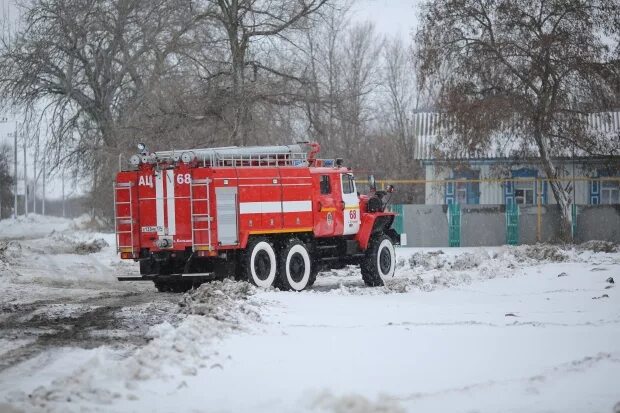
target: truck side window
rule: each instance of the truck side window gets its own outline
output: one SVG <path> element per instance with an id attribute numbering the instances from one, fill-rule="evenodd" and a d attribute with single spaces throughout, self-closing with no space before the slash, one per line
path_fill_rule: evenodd
<path id="1" fill-rule="evenodd" d="M 328 175 L 321 175 L 320 188 L 320 193 L 323 194 L 331 194 L 331 187 L 329 177 Z"/>
<path id="2" fill-rule="evenodd" d="M 355 190 L 354 178 L 351 175 L 347 174 L 343 174 L 342 177 L 342 182 L 343 194 L 349 194 L 354 192 Z"/>

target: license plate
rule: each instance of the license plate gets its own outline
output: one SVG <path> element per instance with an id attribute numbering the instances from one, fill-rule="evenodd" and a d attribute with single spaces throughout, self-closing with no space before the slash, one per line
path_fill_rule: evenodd
<path id="1" fill-rule="evenodd" d="M 161 226 L 144 226 L 141 228 L 141 232 L 145 233 L 152 232 L 164 232 L 164 228 Z"/>

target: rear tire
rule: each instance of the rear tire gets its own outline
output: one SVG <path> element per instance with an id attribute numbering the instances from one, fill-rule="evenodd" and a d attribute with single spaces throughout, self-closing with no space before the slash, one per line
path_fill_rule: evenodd
<path id="1" fill-rule="evenodd" d="M 283 250 L 280 252 L 278 261 L 279 267 L 279 283 L 283 289 L 298 291 L 304 290 L 312 285 L 315 281 L 317 272 L 313 270 L 313 264 L 307 246 L 299 239 L 293 238 L 287 242 Z"/>
<path id="2" fill-rule="evenodd" d="M 371 239 L 370 244 L 362 261 L 360 266 L 363 280 L 367 286 L 375 287 L 376 286 L 383 286 L 386 280 L 394 276 L 396 263 L 394 246 L 391 239 L 386 234 L 381 234 Z"/>
<path id="3" fill-rule="evenodd" d="M 318 273 L 319 273 L 318 269 L 316 265 L 313 265 L 311 271 L 310 279 L 308 283 L 307 288 L 309 288 L 313 286 L 317 278 Z"/>
<path id="4" fill-rule="evenodd" d="M 261 237 L 251 240 L 248 244 L 245 252 L 241 258 L 241 273 L 242 277 L 258 287 L 265 288 L 269 288 L 273 286 L 277 278 L 277 263 L 275 250 L 273 244 L 267 238 Z"/>

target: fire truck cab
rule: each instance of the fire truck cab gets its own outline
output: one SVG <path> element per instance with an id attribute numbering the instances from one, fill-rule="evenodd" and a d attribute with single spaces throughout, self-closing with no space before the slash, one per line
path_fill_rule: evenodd
<path id="1" fill-rule="evenodd" d="M 131 168 L 118 173 L 114 184 L 117 249 L 122 258 L 140 261 L 140 275 L 119 277 L 119 280 L 152 280 L 159 291 L 184 291 L 209 280 L 231 276 L 265 288 L 274 287 L 299 291 L 312 286 L 319 271 L 341 268 L 347 265 L 359 265 L 365 283 L 370 286 L 383 285 L 385 279 L 394 276 L 395 264 L 394 244 L 400 244 L 400 235 L 391 227 L 396 214 L 385 211 L 387 191 L 378 191 L 371 185 L 370 194 L 360 195 L 351 169 L 343 166 L 341 160 L 316 159 L 320 146 L 316 143 L 302 143 L 291 145 L 260 147 L 236 147 L 150 152 L 142 145 L 140 154 L 131 157 Z"/>

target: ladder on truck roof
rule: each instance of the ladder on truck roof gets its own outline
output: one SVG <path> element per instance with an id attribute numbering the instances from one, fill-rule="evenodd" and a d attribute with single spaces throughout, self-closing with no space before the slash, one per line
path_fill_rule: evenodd
<path id="1" fill-rule="evenodd" d="M 133 182 L 114 182 L 114 208 L 115 230 L 116 235 L 115 237 L 117 254 L 119 252 L 128 252 L 135 253 L 134 232 L 134 220 L 132 216 L 133 208 L 133 201 L 132 192 Z M 131 245 L 120 245 L 120 234 L 130 234 Z M 119 205 L 129 205 L 129 216 L 119 216 Z M 130 224 L 130 230 L 123 231 L 119 230 L 119 225 L 126 225 Z M 128 197 L 119 197 L 119 191 L 128 191 Z M 119 198 L 129 200 L 119 201 Z"/>
<path id="2" fill-rule="evenodd" d="M 175 161 L 182 160 L 186 162 L 190 160 L 195 160 L 199 162 L 204 166 L 235 167 L 245 166 L 252 167 L 297 166 L 308 166 L 311 159 L 308 152 L 313 156 L 318 150 L 318 146 L 313 146 L 313 144 L 301 143 L 302 144 L 274 146 L 234 147 L 210 148 L 169 151 L 159 151 L 154 153 L 155 157 L 158 161 Z"/>
<path id="3" fill-rule="evenodd" d="M 209 200 L 210 188 L 210 184 L 211 180 L 209 178 L 199 179 L 191 179 L 190 186 L 190 203 L 192 246 L 192 251 L 212 251 L 212 238 L 211 225 L 212 221 L 211 212 L 211 208 Z M 196 238 L 197 232 L 201 232 L 206 230 L 208 233 L 208 244 L 200 243 L 196 243 Z M 206 202 L 207 213 L 194 213 L 195 209 L 194 202 Z M 206 191 L 206 198 L 194 198 L 194 187 L 205 187 Z M 207 222 L 207 228 L 196 228 L 196 222 Z"/>

